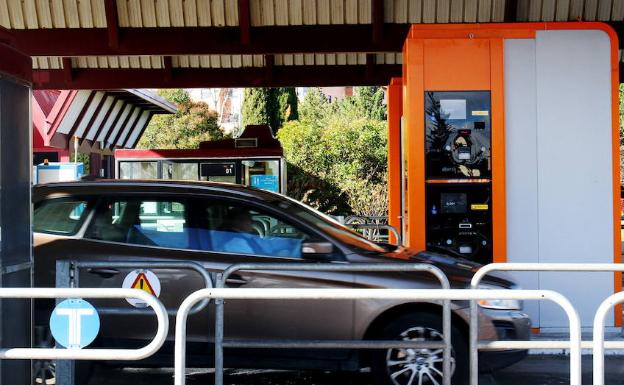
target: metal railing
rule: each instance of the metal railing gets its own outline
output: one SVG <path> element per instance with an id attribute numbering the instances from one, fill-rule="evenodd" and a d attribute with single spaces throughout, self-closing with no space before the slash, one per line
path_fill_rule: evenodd
<path id="1" fill-rule="evenodd" d="M 215 299 L 215 301 L 228 299 L 265 300 L 269 299 L 302 300 L 332 300 L 343 299 L 358 300 L 373 299 L 380 300 L 399 299 L 412 301 L 419 300 L 441 300 L 445 301 L 460 300 L 503 299 L 530 300 L 550 300 L 559 305 L 565 312 L 569 320 L 570 336 L 570 385 L 581 385 L 581 333 L 580 320 L 577 312 L 568 299 L 559 293 L 548 290 L 513 290 L 431 289 L 291 289 L 287 288 L 273 289 L 215 288 L 217 289 L 202 289 L 192 294 L 183 301 L 176 318 L 175 333 L 174 385 L 183 385 L 187 382 L 185 377 L 186 365 L 186 324 L 189 311 L 197 303 L 203 299 Z M 499 348 L 511 348 L 503 342 Z M 450 376 L 444 376 L 445 380 L 450 380 Z M 420 344 L 422 342 L 411 342 Z"/>
<path id="2" fill-rule="evenodd" d="M 415 347 L 414 342 L 382 341 L 286 341 L 282 340 L 261 342 L 257 341 L 224 341 L 224 299 L 215 299 L 215 385 L 223 385 L 223 347 L 281 348 L 336 348 L 373 349 Z M 393 263 L 359 264 L 329 264 L 291 263 L 287 264 L 273 263 L 264 263 L 260 264 L 239 264 L 230 266 L 222 274 L 217 274 L 216 288 L 224 288 L 227 280 L 234 273 L 241 270 L 250 271 L 297 271 L 320 272 L 422 272 L 431 274 L 439 281 L 442 289 L 450 289 L 450 284 L 445 274 L 438 267 L 428 264 Z M 442 332 L 444 346 L 436 346 L 431 348 L 443 348 L 443 374 L 450 374 L 451 342 L 451 322 L 450 301 L 444 299 L 442 308 L 443 318 Z M 444 385 L 450 385 L 450 375 L 444 375 Z"/>
<path id="3" fill-rule="evenodd" d="M 136 349 L 66 349 L 44 348 L 16 348 L 0 349 L 0 359 L 56 360 L 116 360 L 131 361 L 144 359 L 156 353 L 164 343 L 168 332 L 168 318 L 166 310 L 159 300 L 144 291 L 135 289 L 93 288 L 0 288 L 0 298 L 30 299 L 39 298 L 49 299 L 70 298 L 134 298 L 146 302 L 153 310 L 159 323 L 154 337 L 146 346 Z"/>
<path id="4" fill-rule="evenodd" d="M 604 385 L 604 379 L 605 375 L 604 362 L 605 338 L 604 334 L 605 320 L 608 313 L 613 307 L 624 302 L 624 292 L 619 292 L 610 296 L 601 303 L 596 312 L 593 324 L 593 385 Z M 620 343 L 614 346 L 618 349 L 624 349 L 624 341 L 618 341 Z M 613 348 L 613 343 L 610 348 Z"/>
<path id="5" fill-rule="evenodd" d="M 212 280 L 209 274 L 204 267 L 200 263 L 189 261 L 145 261 L 141 262 L 131 261 L 83 261 L 71 260 L 57 265 L 57 274 L 69 274 L 68 282 L 70 287 L 79 287 L 79 273 L 80 269 L 114 269 L 118 268 L 122 269 L 126 268 L 135 269 L 175 269 L 190 270 L 195 272 L 204 280 L 204 288 L 212 288 Z M 106 308 L 97 309 L 100 314 L 131 315 L 148 315 L 152 313 L 149 309 L 123 307 L 113 308 Z M 209 301 L 205 300 L 200 303 L 192 310 L 191 315 L 203 310 L 208 305 Z M 167 309 L 168 314 L 171 316 L 176 316 L 177 309 Z"/>
<path id="6" fill-rule="evenodd" d="M 478 343 L 478 306 L 476 301 L 471 301 L 470 308 L 469 342 L 470 348 L 470 385 L 478 385 L 478 350 L 494 350 L 503 348 L 524 349 L 565 349 L 570 348 L 570 361 L 580 360 L 580 350 L 579 357 L 573 356 L 572 341 L 497 341 Z M 484 266 L 477 271 L 471 280 L 471 289 L 477 289 L 482 279 L 488 274 L 495 271 L 528 271 L 591 272 L 624 272 L 624 264 L 598 263 L 539 263 L 535 264 L 527 263 L 492 263 Z M 612 349 L 624 349 L 624 341 L 609 341 L 600 345 Z M 590 341 L 580 341 L 582 348 L 593 348 L 596 343 L 594 338 L 594 344 Z"/>
<path id="7" fill-rule="evenodd" d="M 359 221 L 363 223 L 370 223 L 368 224 L 375 222 L 375 221 L 381 224 L 385 224 L 388 223 L 388 217 L 386 216 L 365 216 L 351 215 L 346 217 L 344 221 L 346 225 L 350 225 L 357 221 Z"/>
<path id="8" fill-rule="evenodd" d="M 395 237 L 397 245 L 401 245 L 402 241 L 401 235 L 395 227 L 387 224 L 362 224 L 352 223 L 347 226 L 351 228 L 356 231 L 360 229 L 369 230 L 386 230 L 393 233 Z M 381 240 L 380 234 L 376 235 L 378 236 L 364 234 L 368 239 L 374 241 Z"/>

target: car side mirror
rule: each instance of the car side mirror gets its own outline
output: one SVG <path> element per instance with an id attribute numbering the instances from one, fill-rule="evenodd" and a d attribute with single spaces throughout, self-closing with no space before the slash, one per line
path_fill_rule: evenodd
<path id="1" fill-rule="evenodd" d="M 334 251 L 334 247 L 332 243 L 328 242 L 304 242 L 301 247 L 301 253 L 304 258 L 314 260 L 325 261 L 330 260 L 332 255 Z"/>

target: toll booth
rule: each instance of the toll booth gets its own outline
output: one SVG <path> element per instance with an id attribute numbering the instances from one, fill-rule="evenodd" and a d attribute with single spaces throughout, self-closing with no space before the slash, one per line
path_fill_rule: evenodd
<path id="1" fill-rule="evenodd" d="M 154 179 L 177 180 L 194 180 L 235 183 L 286 194 L 286 165 L 281 144 L 273 135 L 270 127 L 266 125 L 249 125 L 238 138 L 202 142 L 199 149 L 183 150 L 176 149 L 166 150 L 115 150 L 116 177 L 120 179 Z"/>
<path id="2" fill-rule="evenodd" d="M 447 252 L 479 263 L 504 262 L 546 263 L 551 262 L 582 262 L 611 263 L 621 261 L 618 84 L 618 42 L 614 31 L 606 23 L 554 23 L 469 25 L 413 25 L 403 49 L 403 77 L 392 81 L 389 88 L 389 135 L 390 223 L 400 229 L 405 244 L 415 249 Z M 591 326 L 596 304 L 622 286 L 621 274 L 607 273 L 517 273 L 515 278 L 527 289 L 554 289 L 573 299 L 585 326 Z M 563 313 L 546 303 L 526 303 L 536 328 L 563 328 L 567 323 Z M 618 308 L 610 326 L 621 326 L 621 312 Z"/>

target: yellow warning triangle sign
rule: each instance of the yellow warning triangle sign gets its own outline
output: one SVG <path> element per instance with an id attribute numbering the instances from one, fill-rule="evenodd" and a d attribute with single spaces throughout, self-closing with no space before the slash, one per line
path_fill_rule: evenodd
<path id="1" fill-rule="evenodd" d="M 156 296 L 156 294 L 151 285 L 145 273 L 141 272 L 137 275 L 137 276 L 133 283 L 132 282 L 131 288 L 135 289 L 139 289 L 144 291 L 154 296 Z"/>

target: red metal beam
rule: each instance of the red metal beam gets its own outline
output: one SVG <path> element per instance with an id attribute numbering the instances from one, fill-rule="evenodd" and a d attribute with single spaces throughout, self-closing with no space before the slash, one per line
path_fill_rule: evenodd
<path id="1" fill-rule="evenodd" d="M 166 56 L 163 58 L 164 66 L 164 78 L 165 82 L 170 82 L 173 78 L 173 70 L 172 57 L 170 56 Z"/>
<path id="2" fill-rule="evenodd" d="M 384 37 L 384 0 L 372 0 L 371 15 L 372 24 L 373 28 L 372 35 L 372 40 L 375 45 L 379 44 L 383 41 Z"/>
<path id="3" fill-rule="evenodd" d="M 12 32 L 0 26 L 0 73 L 7 74 L 18 78 L 27 82 L 31 81 L 32 58 L 18 50 L 14 45 L 15 40 Z"/>
<path id="4" fill-rule="evenodd" d="M 266 82 L 271 82 L 273 78 L 274 66 L 274 55 L 265 55 L 265 72 Z"/>
<path id="5" fill-rule="evenodd" d="M 367 65 L 334 65 L 304 66 L 274 66 L 270 80 L 266 75 L 266 68 L 260 67 L 221 69 L 176 68 L 174 78 L 168 82 L 163 75 L 163 70 L 155 69 L 77 69 L 71 82 L 65 81 L 62 70 L 34 70 L 34 88 L 39 89 L 105 89 L 128 88 L 191 88 L 195 87 L 212 88 L 264 87 L 311 86 L 388 85 L 391 77 L 401 77 L 402 65 L 376 65 L 372 71 Z"/>
<path id="6" fill-rule="evenodd" d="M 250 5 L 249 0 L 239 0 L 238 3 L 239 18 L 240 40 L 240 44 L 245 45 L 250 44 L 251 38 L 251 20 Z"/>
<path id="7" fill-rule="evenodd" d="M 370 54 L 370 53 L 366 55 L 366 77 L 369 78 L 373 78 L 374 76 L 375 69 L 376 65 L 376 58 L 375 54 Z"/>
<path id="8" fill-rule="evenodd" d="M 105 0 L 104 4 L 105 6 L 105 14 L 107 23 L 108 43 L 109 47 L 114 50 L 118 49 L 119 45 L 119 36 L 118 15 L 117 6 L 115 0 Z"/>
<path id="9" fill-rule="evenodd" d="M 65 77 L 68 82 L 71 82 L 73 75 L 72 63 L 71 58 L 65 56 L 62 60 L 63 70 Z"/>
<path id="10" fill-rule="evenodd" d="M 248 44 L 241 44 L 240 28 L 236 27 L 125 28 L 119 28 L 119 43 L 116 49 L 109 47 L 109 30 L 101 28 L 69 29 L 26 29 L 13 31 L 16 45 L 21 51 L 31 56 L 79 56 L 142 55 L 166 55 L 249 54 L 309 53 L 360 52 L 401 52 L 410 25 L 394 24 L 382 25 L 383 39 L 374 44 L 372 43 L 373 25 L 330 25 L 252 27 L 253 40 Z"/>

